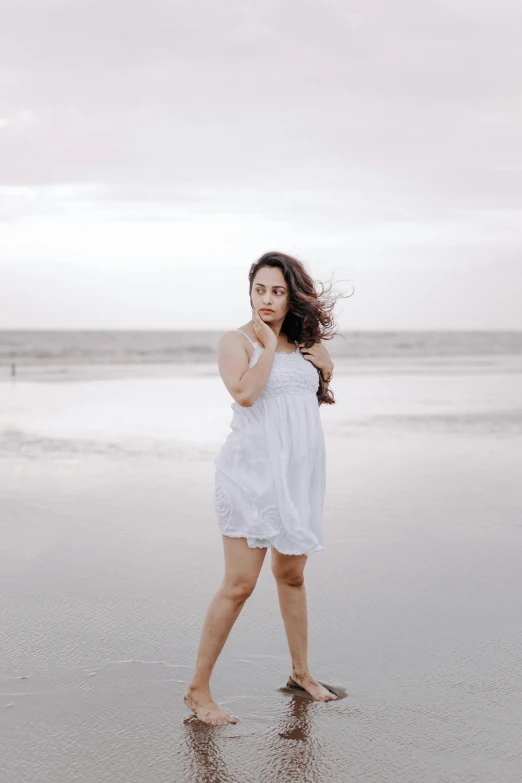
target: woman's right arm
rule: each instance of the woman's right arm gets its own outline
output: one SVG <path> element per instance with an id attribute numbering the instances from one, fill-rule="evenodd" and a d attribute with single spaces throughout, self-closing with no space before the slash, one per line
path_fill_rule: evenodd
<path id="1" fill-rule="evenodd" d="M 227 389 L 236 402 L 243 407 L 251 407 L 263 390 L 268 380 L 273 362 L 276 345 L 275 341 L 270 343 L 263 351 L 254 366 L 249 368 L 249 360 L 244 337 L 239 338 L 239 332 L 231 331 L 223 334 L 218 342 L 217 351 L 217 359 L 220 375 Z"/>

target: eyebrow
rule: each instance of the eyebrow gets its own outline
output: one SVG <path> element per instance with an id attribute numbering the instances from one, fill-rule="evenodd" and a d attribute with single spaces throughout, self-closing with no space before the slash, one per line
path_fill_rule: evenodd
<path id="1" fill-rule="evenodd" d="M 286 290 L 285 286 L 281 285 L 274 285 L 276 286 L 272 286 L 272 288 L 280 288 L 284 290 Z M 253 285 L 258 286 L 260 286 L 266 288 L 266 287 L 264 284 L 260 283 L 256 283 Z"/>

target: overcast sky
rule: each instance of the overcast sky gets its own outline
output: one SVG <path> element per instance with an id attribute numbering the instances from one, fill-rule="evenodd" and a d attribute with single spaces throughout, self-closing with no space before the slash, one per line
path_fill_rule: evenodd
<path id="1" fill-rule="evenodd" d="M 396 0 L 264 0 L 257 2 L 205 0 L 134 2 L 130 0 L 6 0 L 0 9 L 0 328 L 234 328 L 250 319 L 247 275 L 250 264 L 266 250 L 277 249 L 299 256 L 318 280 L 338 280 L 337 290 L 355 293 L 337 308 L 341 329 L 522 328 L 522 5 L 516 0 Z"/>

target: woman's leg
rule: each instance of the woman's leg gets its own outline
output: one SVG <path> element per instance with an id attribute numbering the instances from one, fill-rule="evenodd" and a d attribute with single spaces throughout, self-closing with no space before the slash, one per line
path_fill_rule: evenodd
<path id="1" fill-rule="evenodd" d="M 309 672 L 308 663 L 308 625 L 306 592 L 304 580 L 304 570 L 307 560 L 307 555 L 284 555 L 272 548 L 272 571 L 276 580 L 279 603 L 286 633 L 292 664 L 292 678 L 317 700 L 324 701 L 334 700 L 338 698 L 313 678 Z"/>
<path id="2" fill-rule="evenodd" d="M 266 554 L 266 548 L 249 548 L 245 538 L 231 538 L 223 535 L 223 543 L 225 559 L 225 573 L 221 586 L 209 605 L 202 628 L 194 675 L 184 697 L 184 702 L 196 715 L 202 721 L 216 725 L 237 722 L 215 703 L 211 695 L 209 682 L 215 663 L 242 608 L 254 589 Z"/>

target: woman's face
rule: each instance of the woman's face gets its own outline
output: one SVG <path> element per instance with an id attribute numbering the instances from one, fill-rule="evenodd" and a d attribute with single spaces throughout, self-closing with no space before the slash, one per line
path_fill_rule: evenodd
<path id="1" fill-rule="evenodd" d="M 287 313 L 289 304 L 288 289 L 283 273 L 279 267 L 263 267 L 258 270 L 255 276 L 252 287 L 251 295 L 252 303 L 261 318 L 268 323 L 283 320 Z"/>

